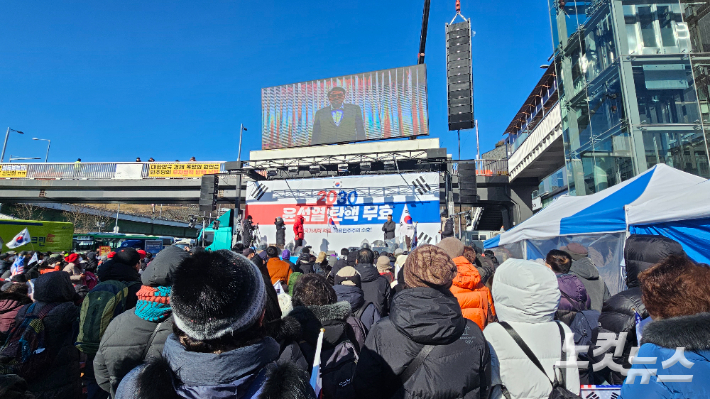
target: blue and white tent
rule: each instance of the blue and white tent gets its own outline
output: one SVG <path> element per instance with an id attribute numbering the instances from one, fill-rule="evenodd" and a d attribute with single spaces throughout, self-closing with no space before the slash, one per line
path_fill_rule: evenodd
<path id="1" fill-rule="evenodd" d="M 689 256 L 698 262 L 710 264 L 710 181 L 705 181 L 683 191 L 637 205 L 628 206 L 627 217 L 631 234 L 647 234 L 662 235 L 673 239 L 681 243 Z"/>
<path id="2" fill-rule="evenodd" d="M 492 249 L 504 258 L 509 257 L 532 259 L 543 258 L 549 250 L 562 247 L 572 242 L 577 242 L 588 248 L 590 256 L 599 269 L 600 273 L 613 293 L 620 291 L 625 287 L 621 267 L 623 256 L 623 247 L 629 225 L 627 218 L 627 210 L 645 203 L 679 193 L 686 193 L 693 187 L 705 181 L 703 178 L 683 172 L 663 164 L 659 164 L 645 172 L 631 179 L 594 194 L 586 196 L 562 196 L 552 204 L 521 224 L 485 242 L 485 248 Z M 650 207 L 638 212 L 640 214 L 651 214 L 657 211 Z"/>

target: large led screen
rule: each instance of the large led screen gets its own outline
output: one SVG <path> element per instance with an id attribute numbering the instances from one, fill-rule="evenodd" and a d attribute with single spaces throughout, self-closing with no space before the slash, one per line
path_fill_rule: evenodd
<path id="1" fill-rule="evenodd" d="M 291 84 L 262 89 L 262 149 L 271 149 L 416 136 L 429 134 L 428 125 L 426 69 L 424 64 Z"/>

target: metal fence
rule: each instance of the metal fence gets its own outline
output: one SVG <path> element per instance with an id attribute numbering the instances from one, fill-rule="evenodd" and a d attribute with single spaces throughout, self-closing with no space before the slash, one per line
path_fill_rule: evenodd
<path id="1" fill-rule="evenodd" d="M 508 176 L 508 160 L 484 160 L 476 160 L 476 176 Z"/>
<path id="2" fill-rule="evenodd" d="M 6 163 L 0 164 L 0 178 L 31 179 L 53 179 L 62 180 L 101 179 L 109 179 L 122 178 L 116 176 L 117 165 L 135 165 L 138 163 L 98 163 L 76 162 L 74 163 L 29 163 L 25 164 L 17 163 Z M 140 179 L 173 179 L 200 178 L 200 176 L 150 176 L 149 167 L 152 163 L 142 163 L 140 174 Z M 199 162 L 196 164 L 220 164 L 220 172 L 224 172 L 224 162 L 220 161 L 214 162 Z M 195 163 L 186 162 L 182 163 L 154 163 L 157 164 L 163 164 L 193 166 Z"/>

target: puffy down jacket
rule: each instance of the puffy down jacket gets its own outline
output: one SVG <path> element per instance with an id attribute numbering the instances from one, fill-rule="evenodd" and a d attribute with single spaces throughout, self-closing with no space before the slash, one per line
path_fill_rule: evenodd
<path id="1" fill-rule="evenodd" d="M 495 313 L 493 302 L 489 289 L 482 284 L 479 272 L 465 257 L 461 256 L 453 259 L 458 271 L 457 275 L 450 290 L 457 300 L 461 307 L 463 316 L 468 319 L 474 322 L 483 330 L 488 323 L 493 320 Z"/>

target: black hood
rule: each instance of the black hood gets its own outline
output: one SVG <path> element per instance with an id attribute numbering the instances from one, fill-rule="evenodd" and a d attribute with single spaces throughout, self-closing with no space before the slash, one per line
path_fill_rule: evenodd
<path id="1" fill-rule="evenodd" d="M 56 302 L 67 302 L 72 301 L 75 295 L 75 290 L 71 282 L 69 274 L 63 271 L 58 271 L 40 275 L 34 282 L 33 299 L 38 302 L 45 302 L 49 303 Z"/>
<path id="2" fill-rule="evenodd" d="M 662 236 L 648 235 L 640 235 L 634 234 L 627 239 L 624 251 L 624 256 L 626 267 L 626 284 L 630 288 L 639 286 L 638 274 L 671 255 L 677 254 L 680 255 L 686 254 L 680 244 L 674 240 Z"/>
<path id="3" fill-rule="evenodd" d="M 573 262 L 570 271 L 573 274 L 583 279 L 588 280 L 595 280 L 599 279 L 599 273 L 597 267 L 593 263 L 590 258 L 586 257 L 580 259 Z"/>
<path id="4" fill-rule="evenodd" d="M 642 343 L 651 343 L 666 348 L 673 349 L 679 347 L 684 347 L 686 351 L 690 351 L 697 352 L 710 350 L 710 313 L 699 313 L 694 315 L 677 317 L 652 321 L 643 330 Z"/>
<path id="5" fill-rule="evenodd" d="M 355 286 L 335 285 L 333 288 L 337 295 L 337 301 L 347 301 L 350 305 L 353 312 L 359 309 L 364 303 L 364 293 L 361 288 Z"/>
<path id="6" fill-rule="evenodd" d="M 109 260 L 101 265 L 97 271 L 97 275 L 102 282 L 112 280 L 130 282 L 141 282 L 141 277 L 135 267 L 124 264 L 114 260 Z"/>
<path id="7" fill-rule="evenodd" d="M 356 264 L 357 256 L 357 251 L 351 251 L 353 252 L 349 252 L 346 259 L 346 264 L 349 266 L 353 266 L 353 268 Z"/>
<path id="8" fill-rule="evenodd" d="M 421 344 L 446 345 L 456 341 L 465 331 L 466 322 L 462 315 L 460 306 L 456 298 L 449 291 L 441 291 L 426 287 L 418 287 L 404 290 L 394 297 L 389 318 L 398 330 L 413 341 Z"/>
<path id="9" fill-rule="evenodd" d="M 161 286 L 172 286 L 172 275 L 180 263 L 189 256 L 188 252 L 179 247 L 174 246 L 170 246 L 159 252 L 156 256 L 148 265 L 141 276 L 141 280 L 143 285 L 154 287 Z"/>
<path id="10" fill-rule="evenodd" d="M 380 276 L 379 272 L 377 268 L 371 264 L 366 264 L 358 264 L 354 266 L 355 270 L 360 274 L 361 282 L 363 283 L 375 281 Z"/>

